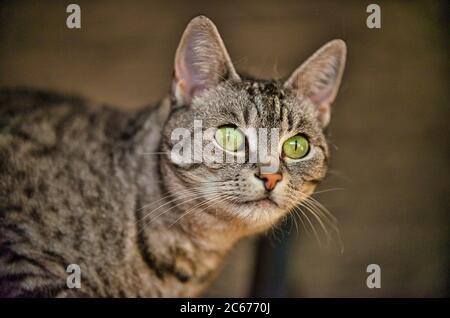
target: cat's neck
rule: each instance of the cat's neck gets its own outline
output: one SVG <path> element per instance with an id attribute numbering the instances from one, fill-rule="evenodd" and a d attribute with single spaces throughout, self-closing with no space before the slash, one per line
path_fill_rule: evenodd
<path id="1" fill-rule="evenodd" d="M 242 236 L 239 232 L 232 229 L 229 224 L 218 219 L 214 214 L 206 213 L 200 208 L 195 208 L 195 202 L 185 202 L 184 204 L 173 195 L 168 196 L 161 190 L 152 200 L 149 196 L 145 201 L 144 208 L 138 208 L 136 215 L 137 219 L 142 221 L 137 223 L 138 227 L 137 231 L 140 252 L 147 265 L 157 278 L 172 285 L 169 290 L 179 290 L 179 296 L 189 296 L 196 295 L 207 287 L 214 277 L 220 265 L 227 253 L 238 239 Z M 166 189 L 162 185 L 159 189 Z"/>

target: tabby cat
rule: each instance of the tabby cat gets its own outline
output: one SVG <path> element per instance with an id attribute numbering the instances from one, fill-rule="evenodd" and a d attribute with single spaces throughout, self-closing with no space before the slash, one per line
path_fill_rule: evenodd
<path id="1" fill-rule="evenodd" d="M 310 202 L 308 197 L 326 173 L 329 151 L 323 131 L 330 121 L 330 105 L 335 99 L 345 65 L 346 47 L 342 40 L 331 41 L 316 52 L 285 81 L 243 78 L 236 72 L 216 27 L 208 18 L 200 16 L 193 19 L 186 28 L 176 53 L 171 93 L 157 105 L 132 113 L 125 113 L 103 105 L 92 105 L 80 98 L 46 92 L 21 89 L 2 89 L 0 93 L 0 297 L 171 297 L 199 295 L 214 278 L 226 254 L 239 239 L 266 230 L 278 222 L 297 206 Z M 170 151 L 178 141 L 171 134 L 177 128 L 183 127 L 194 133 L 194 120 L 201 120 L 203 129 L 214 128 L 217 133 L 211 137 L 229 155 L 237 157 L 241 151 L 240 145 L 249 143 L 244 153 L 255 151 L 255 145 L 248 142 L 243 129 L 250 127 L 278 128 L 280 143 L 277 147 L 275 172 L 262 173 L 262 164 L 247 161 L 206 165 L 195 160 L 189 163 L 174 161 Z M 81 288 L 69 288 L 67 267 L 71 264 L 79 265 Z"/>

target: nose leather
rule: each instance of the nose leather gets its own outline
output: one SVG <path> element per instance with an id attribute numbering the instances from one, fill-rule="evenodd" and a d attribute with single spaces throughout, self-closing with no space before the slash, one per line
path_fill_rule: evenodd
<path id="1" fill-rule="evenodd" d="M 264 182 L 265 189 L 269 191 L 273 190 L 278 182 L 281 180 L 282 180 L 282 175 L 278 173 L 273 173 L 275 174 L 260 174 L 256 176 Z"/>

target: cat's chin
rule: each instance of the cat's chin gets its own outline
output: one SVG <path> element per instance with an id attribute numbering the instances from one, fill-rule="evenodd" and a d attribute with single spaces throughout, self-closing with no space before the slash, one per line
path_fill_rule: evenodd
<path id="1" fill-rule="evenodd" d="M 265 230 L 276 224 L 279 219 L 287 213 L 287 209 L 285 209 L 272 199 L 266 198 L 262 198 L 260 199 L 242 202 L 235 208 L 227 209 L 230 215 L 242 226 L 252 232 L 257 232 Z"/>
<path id="2" fill-rule="evenodd" d="M 276 202 L 269 198 L 263 198 L 261 199 L 249 201 L 244 202 L 243 205 L 249 206 L 254 208 L 265 209 L 277 209 L 280 207 L 279 206 Z"/>

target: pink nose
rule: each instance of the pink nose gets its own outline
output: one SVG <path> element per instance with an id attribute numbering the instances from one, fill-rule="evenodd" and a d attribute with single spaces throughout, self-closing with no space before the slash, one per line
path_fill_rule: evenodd
<path id="1" fill-rule="evenodd" d="M 265 189 L 268 191 L 270 191 L 274 189 L 277 183 L 281 180 L 282 180 L 282 175 L 278 173 L 273 173 L 275 174 L 256 174 L 256 177 L 260 179 L 264 182 Z"/>

